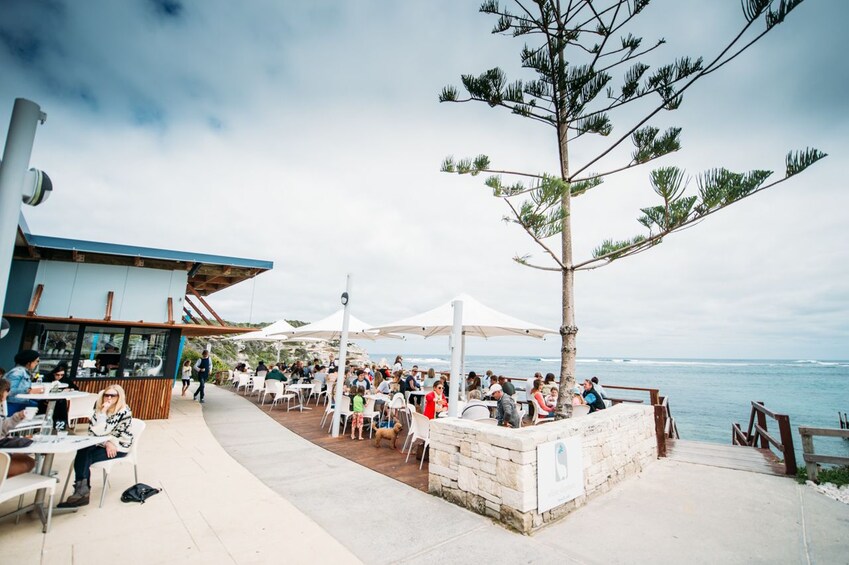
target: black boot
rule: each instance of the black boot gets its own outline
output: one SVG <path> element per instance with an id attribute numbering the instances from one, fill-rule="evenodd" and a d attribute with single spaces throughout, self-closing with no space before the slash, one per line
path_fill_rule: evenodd
<path id="1" fill-rule="evenodd" d="M 56 508 L 72 508 L 87 505 L 89 504 L 89 500 L 90 488 L 86 480 L 82 480 L 74 482 L 74 491 L 72 495 L 68 497 L 65 502 L 60 503 Z"/>

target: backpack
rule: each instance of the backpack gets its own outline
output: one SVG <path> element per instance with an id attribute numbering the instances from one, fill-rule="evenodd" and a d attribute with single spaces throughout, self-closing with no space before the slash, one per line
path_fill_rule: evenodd
<path id="1" fill-rule="evenodd" d="M 143 483 L 137 483 L 124 491 L 121 496 L 121 501 L 126 503 L 131 502 L 138 502 L 143 504 L 147 498 L 159 493 L 161 489 L 157 489 Z"/>

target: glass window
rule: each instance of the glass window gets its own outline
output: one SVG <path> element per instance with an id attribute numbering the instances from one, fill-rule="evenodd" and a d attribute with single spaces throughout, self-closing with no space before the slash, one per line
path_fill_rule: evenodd
<path id="1" fill-rule="evenodd" d="M 169 330 L 163 329 L 133 328 L 130 333 L 126 357 L 123 367 L 124 376 L 164 376 L 164 363 L 166 356 Z"/>
<path id="2" fill-rule="evenodd" d="M 121 365 L 121 352 L 123 347 L 125 328 L 85 326 L 78 366 L 77 376 L 81 377 L 101 375 L 106 376 L 118 376 L 118 371 Z"/>
<path id="3" fill-rule="evenodd" d="M 72 362 L 78 336 L 79 324 L 63 324 L 53 323 L 35 324 L 31 323 L 26 329 L 24 346 L 25 350 L 31 348 L 39 351 L 40 361 L 37 372 L 47 375 L 59 362 L 63 361 L 70 366 Z"/>

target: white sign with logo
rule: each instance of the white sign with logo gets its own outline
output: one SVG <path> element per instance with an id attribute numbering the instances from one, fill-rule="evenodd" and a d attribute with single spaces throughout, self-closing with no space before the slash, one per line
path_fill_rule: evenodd
<path id="1" fill-rule="evenodd" d="M 572 437 L 537 445 L 537 459 L 538 512 L 542 513 L 574 499 L 584 493 L 583 459 L 581 441 L 582 437 Z"/>

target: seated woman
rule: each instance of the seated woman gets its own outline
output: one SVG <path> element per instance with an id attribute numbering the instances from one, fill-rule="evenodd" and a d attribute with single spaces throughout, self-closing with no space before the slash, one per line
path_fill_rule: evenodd
<path id="1" fill-rule="evenodd" d="M 67 385 L 67 389 L 72 390 L 78 390 L 73 381 L 67 376 L 67 363 L 61 360 L 51 371 L 45 379 L 45 385 L 48 391 L 55 383 L 60 383 Z M 54 426 L 58 430 L 63 430 L 68 428 L 68 400 L 56 400 L 52 417 Z M 38 401 L 38 414 L 42 414 L 46 413 L 48 402 L 44 400 Z"/>
<path id="2" fill-rule="evenodd" d="M 546 417 L 554 416 L 555 412 L 556 406 L 548 404 L 542 394 L 541 387 L 542 389 L 542 380 L 538 378 L 533 381 L 533 387 L 530 392 L 529 396 L 535 399 L 537 404 L 541 410 L 547 412 L 539 416 Z"/>
<path id="3" fill-rule="evenodd" d="M 434 389 L 425 396 L 425 402 L 423 414 L 430 419 L 434 419 L 441 413 L 447 411 L 448 407 L 448 402 L 443 393 L 444 387 L 442 381 L 435 381 Z"/>
<path id="4" fill-rule="evenodd" d="M 133 438 L 130 428 L 132 417 L 130 408 L 126 403 L 125 390 L 119 385 L 110 385 L 99 394 L 90 419 L 89 435 L 104 438 L 102 443 L 84 448 L 77 452 L 74 462 L 75 481 L 73 494 L 64 502 L 57 506 L 63 508 L 83 506 L 89 504 L 90 480 L 90 466 L 98 462 L 126 456 L 132 446 Z"/>
<path id="5" fill-rule="evenodd" d="M 25 411 L 20 411 L 11 416 L 6 417 L 6 402 L 10 392 L 11 386 L 8 380 L 0 378 L 0 438 L 4 438 L 19 423 L 25 418 Z M 34 468 L 35 462 L 32 458 L 22 454 L 10 454 L 11 462 L 7 473 L 7 477 L 11 477 L 29 472 Z"/>
<path id="6" fill-rule="evenodd" d="M 572 403 L 573 406 L 585 405 L 586 402 L 581 392 L 581 387 L 577 386 L 573 388 Z"/>

